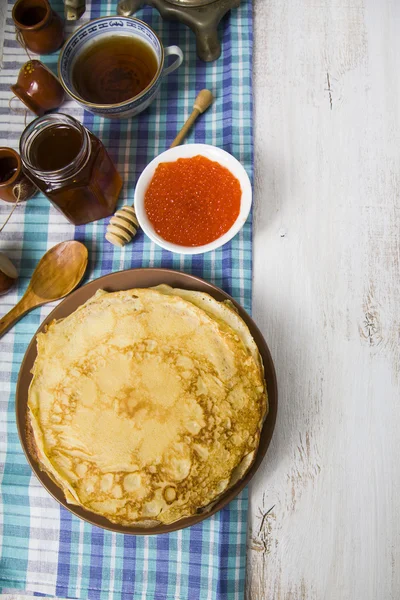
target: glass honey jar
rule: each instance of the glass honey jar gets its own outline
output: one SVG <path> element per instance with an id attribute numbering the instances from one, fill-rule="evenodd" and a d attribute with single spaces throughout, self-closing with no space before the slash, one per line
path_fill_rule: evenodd
<path id="1" fill-rule="evenodd" d="M 122 180 L 101 141 L 73 117 L 59 113 L 46 115 L 31 122 L 23 132 L 20 141 L 20 154 L 25 173 L 32 181 L 65 216 L 73 225 L 82 225 L 109 216 L 113 214 L 122 185 Z"/>

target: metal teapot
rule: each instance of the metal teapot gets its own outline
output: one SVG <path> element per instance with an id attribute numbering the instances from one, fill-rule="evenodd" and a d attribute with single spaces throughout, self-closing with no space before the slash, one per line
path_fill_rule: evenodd
<path id="1" fill-rule="evenodd" d="M 221 48 L 217 30 L 218 25 L 223 16 L 232 8 L 239 6 L 241 0 L 118 0 L 117 13 L 122 16 L 130 16 L 146 4 L 155 7 L 166 20 L 178 20 L 191 28 L 196 36 L 196 43 L 197 53 L 200 59 L 207 62 L 216 60 L 221 55 Z M 85 0 L 64 0 L 65 16 L 67 20 L 78 20 L 85 11 Z"/>
<path id="2" fill-rule="evenodd" d="M 166 20 L 178 20 L 190 27 L 196 35 L 196 43 L 197 53 L 200 59 L 207 62 L 215 60 L 221 55 L 221 48 L 217 30 L 217 26 L 224 15 L 232 8 L 239 6 L 241 0 L 119 0 L 117 10 L 121 16 L 130 16 L 145 4 L 155 7 Z"/>
<path id="3" fill-rule="evenodd" d="M 77 20 L 82 16 L 86 9 L 86 0 L 64 0 L 64 12 L 66 20 L 74 21 Z"/>

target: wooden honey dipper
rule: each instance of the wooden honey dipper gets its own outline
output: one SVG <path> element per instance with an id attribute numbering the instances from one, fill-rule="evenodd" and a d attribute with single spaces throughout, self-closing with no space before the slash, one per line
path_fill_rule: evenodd
<path id="1" fill-rule="evenodd" d="M 139 225 L 133 206 L 128 205 L 124 205 L 121 209 L 117 210 L 109 222 L 105 236 L 108 241 L 114 245 L 121 247 L 125 245 L 131 241 L 138 231 Z M 191 115 L 189 117 L 170 146 L 172 148 L 181 144 L 190 129 L 199 115 L 205 111 L 211 104 L 214 98 L 212 93 L 208 89 L 202 89 L 199 93 L 196 98 Z"/>

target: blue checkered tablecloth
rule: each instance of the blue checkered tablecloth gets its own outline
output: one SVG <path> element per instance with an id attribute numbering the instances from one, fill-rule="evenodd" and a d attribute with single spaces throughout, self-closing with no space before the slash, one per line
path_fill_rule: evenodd
<path id="1" fill-rule="evenodd" d="M 222 511 L 192 528 L 162 536 L 137 537 L 111 533 L 87 524 L 60 507 L 39 484 L 26 461 L 18 438 L 15 420 L 15 389 L 19 368 L 27 346 L 40 322 L 55 304 L 34 310 L 0 340 L 0 543 L 0 588 L 3 592 L 21 590 L 31 594 L 81 598 L 223 600 L 244 597 L 246 554 L 247 490 Z M 186 56 L 181 68 L 164 80 L 159 97 L 148 110 L 137 118 L 121 121 L 107 121 L 82 111 L 73 101 L 68 101 L 60 110 L 77 118 L 102 139 L 124 179 L 124 185 L 119 204 L 132 203 L 135 183 L 144 166 L 158 153 L 167 148 L 191 111 L 197 91 L 206 87 L 216 94 L 216 102 L 198 121 L 187 140 L 218 145 L 238 158 L 252 176 L 252 98 L 251 75 L 252 41 L 252 0 L 242 0 L 241 6 L 222 21 L 219 31 L 223 42 L 223 52 L 218 61 L 206 64 L 196 58 L 194 34 L 182 24 L 162 21 L 156 10 L 144 8 L 137 15 L 155 28 L 165 45 L 178 44 Z M 85 243 L 89 250 L 90 260 L 86 281 L 114 271 L 133 267 L 162 266 L 198 275 L 222 287 L 250 311 L 252 270 L 251 215 L 240 234 L 221 249 L 202 255 L 190 256 L 174 255 L 156 246 L 140 232 L 133 243 L 120 250 L 104 240 L 106 220 L 74 228 L 50 204 L 44 196 L 40 195 L 17 208 L 5 230 L 0 235 L 0 251 L 5 252 L 19 270 L 18 288 L 0 299 L 1 314 L 7 312 L 20 298 L 39 259 L 48 248 L 60 241 L 75 238 Z M 11 12 L 13 2 L 8 2 L 3 60 L 0 76 L 0 145 L 17 149 L 25 118 L 24 106 L 15 100 L 9 105 L 10 88 L 27 56 L 16 41 Z M 87 19 L 116 13 L 115 1 L 90 2 L 81 22 L 67 26 L 68 33 Z M 55 71 L 58 54 L 39 58 Z M 11 206 L 0 201 L 0 222 L 4 220 Z M 58 12 L 63 12 L 61 0 L 51 3 Z"/>

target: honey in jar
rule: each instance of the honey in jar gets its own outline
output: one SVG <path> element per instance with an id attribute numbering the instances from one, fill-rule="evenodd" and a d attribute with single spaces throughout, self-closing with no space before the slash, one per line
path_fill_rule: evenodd
<path id="1" fill-rule="evenodd" d="M 20 152 L 23 166 L 27 175 L 33 182 L 66 217 L 73 225 L 81 225 L 112 215 L 122 186 L 122 180 L 101 141 L 74 118 L 60 113 L 45 116 L 34 120 L 23 132 L 20 143 Z"/>

